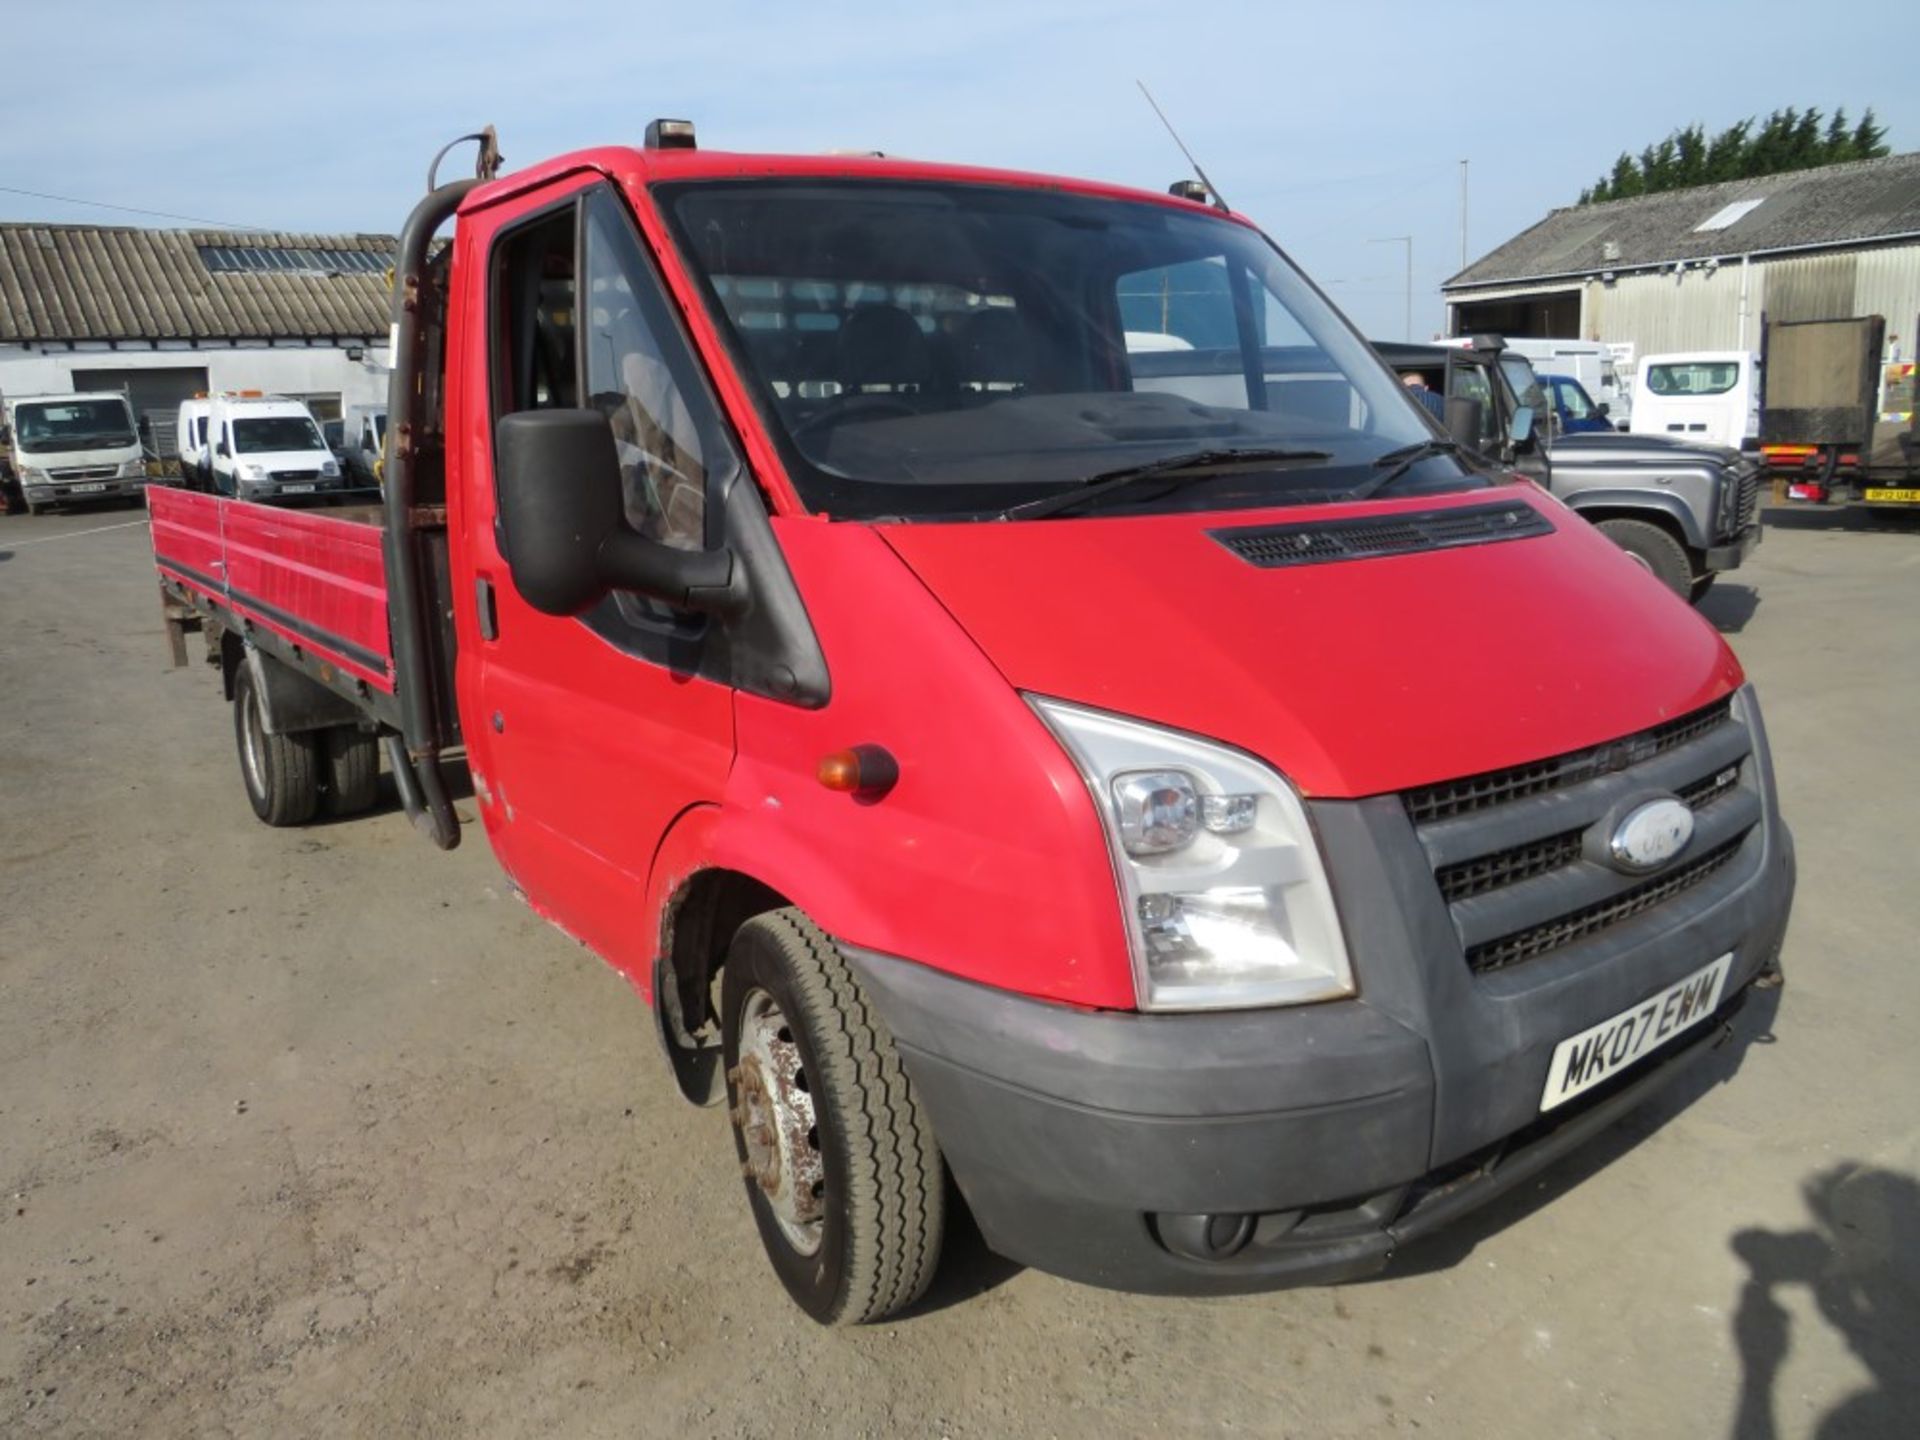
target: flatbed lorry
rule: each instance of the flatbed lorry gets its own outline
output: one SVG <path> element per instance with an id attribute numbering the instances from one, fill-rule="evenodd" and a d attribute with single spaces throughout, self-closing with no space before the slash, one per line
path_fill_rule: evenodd
<path id="1" fill-rule="evenodd" d="M 384 749 L 401 802 L 436 846 L 461 839 L 442 766 L 464 762 L 493 852 L 527 901 L 633 981 L 684 1096 L 724 1108 L 762 1245 L 789 1294 L 820 1322 L 871 1321 L 914 1303 L 936 1268 L 952 1192 L 997 1252 L 1083 1282 L 1158 1293 L 1222 1293 L 1349 1278 L 1530 1177 L 1759 1022 L 1749 994 L 1776 979 L 1795 875 L 1756 697 L 1721 637 L 1605 538 L 1527 480 L 1454 444 L 1335 310 L 1249 221 L 1187 195 L 879 158 L 746 156 L 701 152 L 682 122 L 655 122 L 646 147 L 585 150 L 517 172 L 431 186 L 400 237 L 382 503 L 307 513 L 175 490 L 150 496 L 154 551 L 177 660 L 198 628 L 230 700 L 245 794 L 270 825 L 368 808 Z"/>

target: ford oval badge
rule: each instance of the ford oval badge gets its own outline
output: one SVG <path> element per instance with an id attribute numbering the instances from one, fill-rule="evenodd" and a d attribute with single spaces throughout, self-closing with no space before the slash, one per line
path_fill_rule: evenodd
<path id="1" fill-rule="evenodd" d="M 1690 807 L 1676 798 L 1662 797 L 1637 806 L 1620 821 L 1610 840 L 1610 853 L 1617 866 L 1636 873 L 1650 871 L 1667 863 L 1686 847 L 1694 833 L 1695 817 Z"/>

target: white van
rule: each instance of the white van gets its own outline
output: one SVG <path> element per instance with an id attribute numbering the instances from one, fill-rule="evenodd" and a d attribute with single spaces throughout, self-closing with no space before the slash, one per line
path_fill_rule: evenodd
<path id="1" fill-rule="evenodd" d="M 126 396 L 116 391 L 14 397 L 4 405 L 4 437 L 11 445 L 13 467 L 30 515 L 53 503 L 142 495 L 149 477 L 136 423 Z"/>
<path id="2" fill-rule="evenodd" d="M 210 489 L 210 448 L 209 433 L 211 401 L 203 395 L 183 401 L 177 413 L 176 442 L 182 481 L 191 489 Z"/>
<path id="3" fill-rule="evenodd" d="M 1628 430 L 1634 402 L 1629 385 L 1622 383 L 1616 370 L 1613 347 L 1601 342 L 1572 339 L 1521 338 L 1506 339 L 1507 350 L 1526 356 L 1537 373 L 1569 376 L 1579 381 L 1590 397 L 1606 407 L 1606 416 L 1618 430 Z"/>
<path id="4" fill-rule="evenodd" d="M 1758 445 L 1761 399 L 1758 357 L 1741 351 L 1714 351 L 1647 355 L 1641 359 L 1632 429 L 1635 434 L 1664 436 L 1739 449 L 1751 449 Z"/>
<path id="5" fill-rule="evenodd" d="M 211 484 L 216 492 L 247 499 L 263 500 L 335 491 L 341 487 L 341 470 L 305 404 L 290 398 L 240 393 L 219 395 L 211 401 L 209 422 Z"/>

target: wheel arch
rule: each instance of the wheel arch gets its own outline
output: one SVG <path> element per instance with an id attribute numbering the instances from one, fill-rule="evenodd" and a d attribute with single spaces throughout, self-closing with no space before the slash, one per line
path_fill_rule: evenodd
<path id="1" fill-rule="evenodd" d="M 1566 502 L 1578 515 L 1596 526 L 1608 520 L 1633 520 L 1655 525 L 1666 531 L 1691 553 L 1705 549 L 1705 540 L 1690 509 L 1676 496 L 1625 491 L 1621 492 L 1592 492 L 1595 498 L 1588 500 L 1581 496 L 1567 497 Z"/>

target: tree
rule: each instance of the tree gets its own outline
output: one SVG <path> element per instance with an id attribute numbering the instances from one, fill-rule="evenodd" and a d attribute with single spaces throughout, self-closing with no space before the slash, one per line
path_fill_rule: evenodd
<path id="1" fill-rule="evenodd" d="M 1583 205 L 1676 189 L 1881 157 L 1890 153 L 1885 131 L 1869 106 L 1857 124 L 1850 126 L 1844 106 L 1827 116 L 1816 106 L 1803 111 L 1791 106 L 1735 123 L 1709 137 L 1700 123 L 1672 131 L 1664 140 L 1645 146 L 1638 155 L 1623 151 L 1609 172 L 1581 193 L 1579 203 Z"/>

